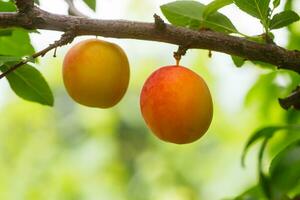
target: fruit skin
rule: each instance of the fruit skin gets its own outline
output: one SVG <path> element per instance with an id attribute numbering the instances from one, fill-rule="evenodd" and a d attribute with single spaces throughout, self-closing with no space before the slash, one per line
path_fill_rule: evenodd
<path id="1" fill-rule="evenodd" d="M 156 136 L 165 141 L 178 144 L 184 144 L 193 142 L 200 138 L 208 129 L 212 119 L 213 111 L 213 105 L 210 92 L 204 80 L 198 75 L 192 71 L 182 66 L 166 66 L 158 69 L 146 80 L 141 93 L 140 102 L 140 106 L 142 114 L 147 124 Z"/>
<path id="2" fill-rule="evenodd" d="M 83 105 L 101 108 L 108 108 L 113 106 L 119 102 L 124 95 L 128 87 L 130 74 L 128 58 L 122 49 L 118 45 L 97 39 L 89 39 L 78 43 L 69 50 L 64 58 L 63 67 L 63 78 L 64 84 L 70 96 L 77 102 Z"/>

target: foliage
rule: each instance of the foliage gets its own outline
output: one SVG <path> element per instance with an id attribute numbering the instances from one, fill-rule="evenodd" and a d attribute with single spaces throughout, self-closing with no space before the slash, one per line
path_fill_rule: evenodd
<path id="1" fill-rule="evenodd" d="M 289 10 L 288 10 L 281 12 L 273 16 L 273 17 L 270 22 L 270 29 L 276 29 L 284 27 L 294 22 L 299 20 L 299 18 L 298 14 L 293 11 Z"/>
<path id="2" fill-rule="evenodd" d="M 88 7 L 92 9 L 94 12 L 96 9 L 96 0 L 84 0 L 84 2 L 87 6 L 88 4 Z"/>
<path id="3" fill-rule="evenodd" d="M 173 24 L 178 26 L 182 26 L 195 29 L 208 28 L 212 29 L 216 31 L 225 32 L 230 33 L 237 32 L 236 28 L 233 25 L 229 19 L 224 15 L 220 13 L 216 12 L 211 13 L 208 16 L 206 12 L 206 17 L 202 17 L 205 9 L 205 5 L 195 1 L 176 1 L 161 6 L 161 10 L 168 20 Z"/>
<path id="4" fill-rule="evenodd" d="M 27 64 L 22 67 L 12 72 L 6 76 L 7 79 L 13 91 L 19 96 L 27 100 L 37 102 L 41 104 L 52 106 L 53 106 L 53 95 L 46 81 L 39 71 L 35 68 L 30 65 Z M 1 66 L 0 70 L 3 72 L 8 70 L 9 68 L 6 64 L 11 62 L 6 62 L 5 64 Z"/>

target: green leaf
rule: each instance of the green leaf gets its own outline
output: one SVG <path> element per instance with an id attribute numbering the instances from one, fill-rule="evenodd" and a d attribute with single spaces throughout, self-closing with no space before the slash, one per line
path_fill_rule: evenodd
<path id="1" fill-rule="evenodd" d="M 279 13 L 273 16 L 273 17 L 270 22 L 270 29 L 278 29 L 288 25 L 299 20 L 300 19 L 298 14 L 293 11 L 289 10 L 287 10 Z"/>
<path id="2" fill-rule="evenodd" d="M 231 56 L 232 59 L 236 67 L 242 67 L 245 62 L 245 59 L 237 56 Z"/>
<path id="3" fill-rule="evenodd" d="M 282 193 L 286 193 L 292 189 L 296 186 L 300 184 L 300 150 L 300 141 L 296 141 L 298 142 L 293 143 L 287 147 L 278 154 L 275 157 L 272 161 L 270 167 L 270 176 L 273 188 L 274 191 Z"/>
<path id="4" fill-rule="evenodd" d="M 263 193 L 262 194 L 261 186 L 259 185 L 255 185 L 257 186 L 254 186 L 250 188 L 237 197 L 232 200 L 266 200 L 266 199 Z"/>
<path id="5" fill-rule="evenodd" d="M 264 174 L 263 169 L 263 156 L 268 142 L 270 138 L 268 135 L 267 137 L 265 137 L 259 151 L 258 162 L 259 181 L 259 185 L 260 184 L 263 191 L 265 195 L 269 200 L 271 196 L 271 190 L 269 178 Z"/>
<path id="6" fill-rule="evenodd" d="M 94 12 L 96 9 L 96 0 L 82 0 L 84 1 L 87 6 L 88 4 L 88 7 L 92 9 Z"/>
<path id="7" fill-rule="evenodd" d="M 276 39 L 275 38 L 275 35 L 271 32 L 268 32 L 268 37 L 272 40 Z"/>
<path id="8" fill-rule="evenodd" d="M 41 104 L 46 105 L 53 106 L 54 100 L 53 95 L 48 84 L 45 79 L 39 71 L 33 67 L 27 64 L 8 74 L 6 77 L 12 90 L 20 97 L 26 100 L 40 103 Z M 3 72 L 9 69 L 8 65 L 3 65 L 1 69 Z"/>
<path id="9" fill-rule="evenodd" d="M 215 0 L 213 1 L 207 5 L 206 5 L 204 10 L 203 13 L 203 17 L 206 18 L 210 15 L 214 13 L 220 9 L 221 8 L 233 3 L 233 0 Z"/>
<path id="10" fill-rule="evenodd" d="M 20 61 L 22 58 L 21 57 L 9 56 L 0 55 L 0 66 L 1 66 L 8 62 L 13 62 Z"/>
<path id="11" fill-rule="evenodd" d="M 41 5 L 40 4 L 39 0 L 34 0 L 34 1 L 37 5 Z"/>
<path id="12" fill-rule="evenodd" d="M 200 25 L 201 24 L 202 18 L 202 14 L 204 9 L 204 5 L 198 2 L 194 1 L 175 1 L 177 2 L 173 2 L 163 5 L 160 7 L 162 12 L 169 22 L 174 25 L 181 26 L 189 27 L 190 25 L 193 21 L 198 21 Z"/>
<path id="13" fill-rule="evenodd" d="M 276 8 L 280 5 L 281 0 L 274 0 L 273 3 L 273 7 Z"/>
<path id="14" fill-rule="evenodd" d="M 293 6 L 293 0 L 287 0 L 284 7 L 284 10 L 292 10 Z"/>
<path id="15" fill-rule="evenodd" d="M 298 131 L 300 130 L 300 126 L 298 125 L 286 125 L 282 126 L 273 126 L 265 127 L 253 133 L 251 137 L 248 140 L 244 148 L 241 161 L 242 161 L 242 165 L 244 166 L 244 162 L 247 152 L 252 145 L 257 141 L 264 138 L 267 139 L 268 139 L 272 138 L 275 133 L 281 130 L 294 130 Z"/>
<path id="16" fill-rule="evenodd" d="M 260 139 L 264 139 L 259 152 L 258 161 L 259 182 L 262 189 L 264 193 L 268 199 L 282 199 L 282 200 L 286 199 L 286 197 L 285 193 L 279 192 L 277 188 L 273 189 L 274 180 L 268 176 L 267 177 L 263 171 L 263 157 L 266 146 L 268 142 L 273 136 L 274 134 L 280 130 L 294 130 L 298 131 L 300 130 L 300 126 L 298 125 L 287 125 L 285 126 L 274 126 L 266 127 L 262 129 L 259 130 L 252 135 L 248 141 L 244 149 L 242 157 L 242 163 L 244 166 L 244 159 L 247 152 L 247 151 L 252 144 Z M 300 158 L 298 158 L 299 162 L 298 169 L 297 173 L 299 173 L 298 179 L 300 179 Z M 282 170 L 278 170 L 279 173 L 285 169 L 280 169 Z M 300 150 L 300 140 L 299 142 L 299 152 Z M 276 198 L 273 196 L 276 195 Z M 299 155 L 298 153 L 297 156 Z"/>
<path id="17" fill-rule="evenodd" d="M 10 2 L 6 2 L 0 1 L 0 12 L 11 12 L 16 11 L 16 7 L 14 3 Z"/>
<path id="18" fill-rule="evenodd" d="M 273 126 L 265 127 L 253 133 L 251 137 L 248 140 L 244 148 L 242 155 L 242 165 L 244 166 L 246 154 L 247 154 L 249 148 L 257 141 L 264 138 L 269 138 L 273 137 L 273 136 L 277 131 L 285 129 L 300 129 L 300 127 L 296 126 L 288 125 L 290 126 Z"/>
<path id="19" fill-rule="evenodd" d="M 274 71 L 274 73 L 272 70 L 272 72 L 265 74 L 260 75 L 248 92 L 245 98 L 245 105 L 249 106 L 252 105 L 256 105 L 262 111 L 258 114 L 261 115 L 265 115 L 269 114 L 270 111 L 272 106 L 272 102 L 276 102 L 276 106 L 277 105 L 278 91 L 279 89 L 275 81 L 278 73 Z"/>
<path id="20" fill-rule="evenodd" d="M 30 38 L 28 33 L 29 32 L 23 29 L 16 28 L 15 30 L 14 28 L 12 35 L 10 36 L 4 37 L 0 37 L 0 54 L 3 55 L 8 55 L 19 56 L 30 55 L 34 53 L 34 49 L 30 42 Z"/>
<path id="21" fill-rule="evenodd" d="M 232 23 L 229 18 L 228 18 L 224 15 L 220 13 L 215 13 L 207 17 L 204 21 L 203 26 L 219 32 L 230 33 L 235 33 L 239 32 L 237 30 Z"/>
<path id="22" fill-rule="evenodd" d="M 3 36 L 11 36 L 13 32 L 13 29 L 9 28 L 5 28 L 7 29 L 0 29 L 0 37 Z"/>
<path id="23" fill-rule="evenodd" d="M 258 18 L 259 19 L 263 22 L 267 22 L 268 20 L 269 8 L 270 0 L 234 0 L 234 2 L 240 9 L 254 17 Z"/>
<path id="24" fill-rule="evenodd" d="M 205 5 L 200 3 L 196 1 L 176 1 L 161 6 L 162 13 L 163 13 L 170 23 L 177 26 L 181 26 L 190 28 L 194 29 L 205 28 L 209 28 L 213 30 L 228 33 L 238 32 L 234 26 L 231 22 L 226 16 L 222 14 L 217 12 L 208 16 L 205 20 L 203 17 L 203 13 Z"/>

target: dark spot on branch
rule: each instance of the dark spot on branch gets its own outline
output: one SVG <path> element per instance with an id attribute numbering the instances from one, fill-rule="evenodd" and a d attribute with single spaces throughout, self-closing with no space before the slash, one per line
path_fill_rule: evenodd
<path id="1" fill-rule="evenodd" d="M 164 30 L 166 27 L 166 25 L 162 18 L 158 15 L 157 14 L 153 14 L 155 15 L 153 16 L 155 20 L 155 28 L 159 30 Z"/>
<path id="2" fill-rule="evenodd" d="M 34 1 L 32 0 L 16 0 L 16 5 L 18 9 L 19 13 L 30 13 L 34 6 Z"/>

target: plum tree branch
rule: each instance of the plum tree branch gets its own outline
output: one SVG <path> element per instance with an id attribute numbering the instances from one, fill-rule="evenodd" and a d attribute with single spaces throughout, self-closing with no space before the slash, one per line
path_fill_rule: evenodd
<path id="1" fill-rule="evenodd" d="M 193 48 L 206 49 L 221 52 L 228 54 L 242 57 L 248 60 L 256 60 L 272 64 L 281 68 L 292 70 L 300 73 L 300 52 L 296 50 L 294 51 L 287 50 L 274 44 L 261 44 L 242 38 L 234 36 L 226 35 L 222 33 L 206 30 L 198 31 L 166 24 L 164 28 L 160 28 L 154 23 L 148 23 L 120 20 L 107 20 L 91 19 L 82 17 L 53 14 L 45 11 L 33 6 L 29 14 L 25 16 L 19 13 L 0 13 L 0 28 L 9 27 L 21 27 L 29 29 L 42 29 L 60 31 L 64 32 L 72 28 L 76 28 L 76 35 L 95 35 L 107 37 L 135 39 L 163 42 Z M 18 0 L 17 2 L 22 2 L 28 6 L 31 0 Z M 19 8 L 25 8 L 20 3 Z"/>
<path id="2" fill-rule="evenodd" d="M 73 41 L 73 40 L 75 36 L 74 32 L 71 30 L 64 33 L 59 40 L 55 41 L 55 42 L 44 49 L 35 53 L 29 57 L 26 57 L 11 67 L 6 71 L 1 74 L 0 75 L 0 79 L 4 78 L 6 75 L 10 73 L 27 63 L 36 58 L 40 56 L 44 56 L 45 54 L 53 49 L 56 49 L 57 47 L 65 45 Z"/>

